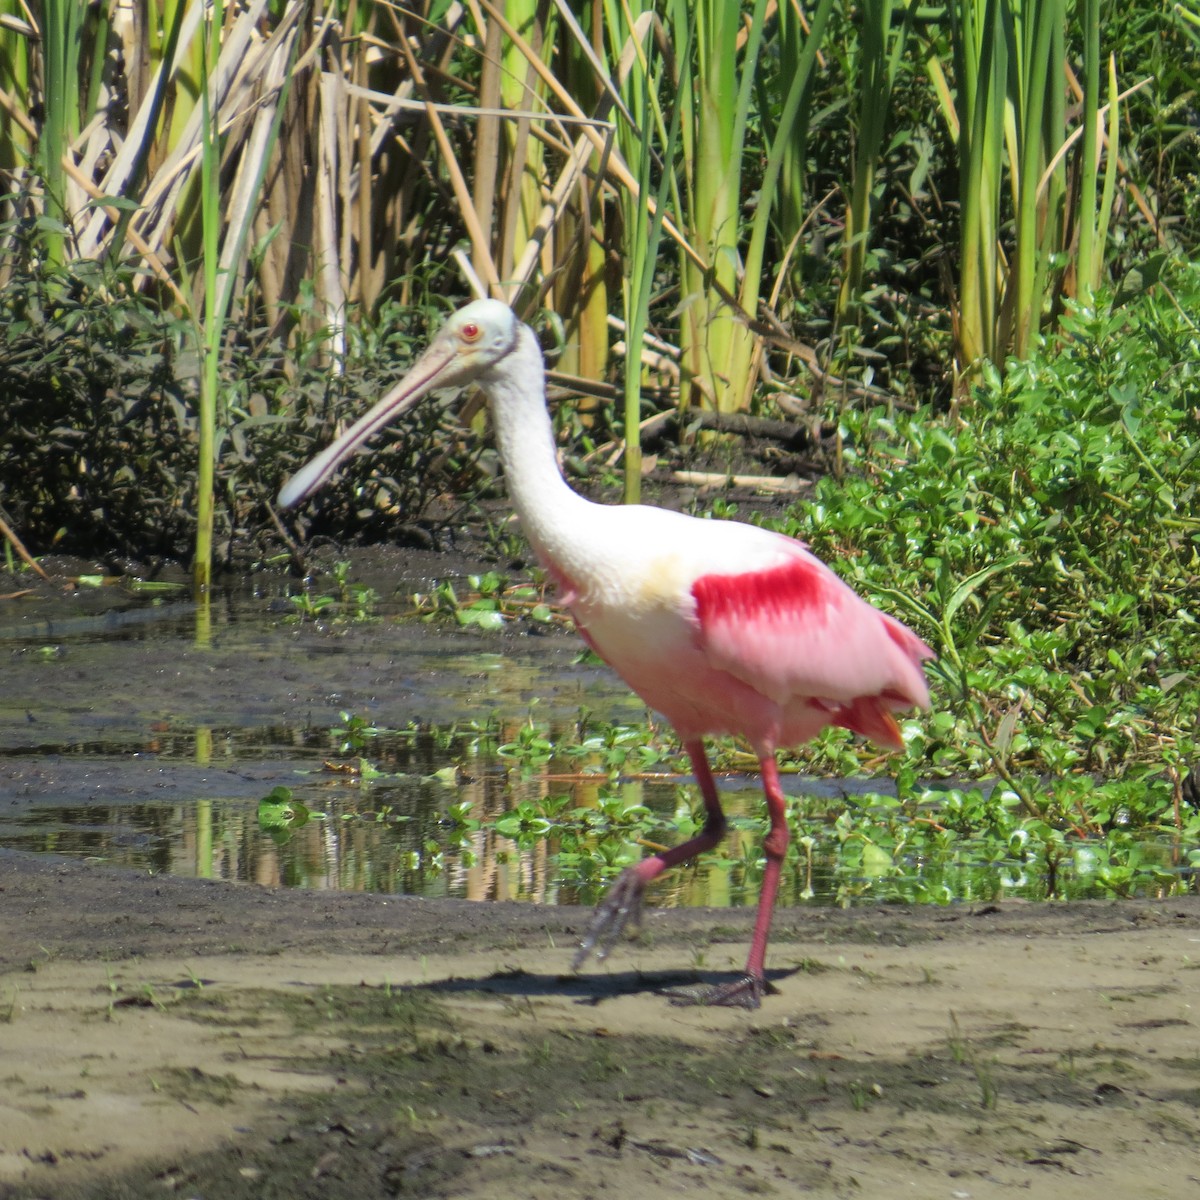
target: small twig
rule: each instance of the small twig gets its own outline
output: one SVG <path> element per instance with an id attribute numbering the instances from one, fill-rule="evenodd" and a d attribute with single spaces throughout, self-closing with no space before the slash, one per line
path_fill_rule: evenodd
<path id="1" fill-rule="evenodd" d="M 676 411 L 671 414 L 680 426 L 694 427 L 746 437 L 770 439 L 792 448 L 811 448 L 827 430 L 822 429 L 814 430 L 807 424 L 756 416 L 745 413 L 731 413 L 692 408 L 682 413 Z M 836 433 L 836 425 L 830 424 L 827 432 L 831 436 Z"/>
<path id="2" fill-rule="evenodd" d="M 939 832 L 945 832 L 947 827 L 931 818 L 917 816 L 912 818 L 913 822 L 927 825 Z"/>
<path id="3" fill-rule="evenodd" d="M 669 847 L 642 837 L 635 838 L 635 844 L 648 849 L 656 853 L 663 853 L 667 851 Z"/>
<path id="4" fill-rule="evenodd" d="M 1173 803 L 1173 812 L 1174 824 L 1177 831 L 1182 831 L 1182 813 L 1183 795 L 1182 780 L 1179 772 L 1173 764 L 1167 764 L 1167 776 L 1172 785 Z"/>
<path id="5" fill-rule="evenodd" d="M 975 729 L 976 734 L 987 751 L 1000 778 L 1013 792 L 1028 815 L 1042 821 L 1048 821 L 1047 813 L 1039 807 L 1009 770 L 1004 758 L 994 745 L 983 726 L 982 721 L 977 721 Z"/>
<path id="6" fill-rule="evenodd" d="M 305 563 L 305 557 L 302 549 L 286 528 L 278 514 L 273 503 L 268 501 L 265 506 L 272 522 L 288 549 L 293 564 L 298 570 L 303 571 Z"/>
<path id="7" fill-rule="evenodd" d="M 0 531 L 12 546 L 22 560 L 44 580 L 49 582 L 49 577 L 36 561 L 31 557 L 19 538 L 9 525 L 0 517 Z"/>
<path id="8" fill-rule="evenodd" d="M 729 486 L 749 488 L 764 492 L 793 494 L 812 486 L 811 481 L 787 477 L 763 476 L 691 471 L 672 471 L 672 481 L 688 485 L 706 487 L 724 487 Z"/>

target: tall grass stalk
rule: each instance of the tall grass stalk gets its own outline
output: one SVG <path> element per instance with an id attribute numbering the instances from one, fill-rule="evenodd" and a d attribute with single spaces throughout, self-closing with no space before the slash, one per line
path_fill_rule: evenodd
<path id="1" fill-rule="evenodd" d="M 218 281 L 220 262 L 221 206 L 220 184 L 221 140 L 215 96 L 215 66 L 219 60 L 221 31 L 224 23 L 224 0 L 215 0 L 211 9 L 205 12 L 202 29 L 204 87 L 201 92 L 201 179 L 200 194 L 203 238 L 202 261 L 204 287 L 198 429 L 197 522 L 193 580 L 198 600 L 206 608 L 210 592 L 212 570 L 213 494 L 216 447 L 216 419 L 219 391 L 220 349 L 223 321 L 219 313 Z"/>
<path id="2" fill-rule="evenodd" d="M 759 200 L 750 229 L 750 235 L 745 257 L 744 275 L 739 299 L 742 312 L 752 317 L 757 311 L 764 274 L 764 265 L 771 215 L 778 186 L 793 147 L 808 141 L 807 101 L 819 63 L 818 55 L 834 5 L 834 0 L 819 0 L 796 58 L 787 64 L 788 89 L 783 99 L 778 122 L 769 150 L 759 189 Z M 755 345 L 755 357 L 742 378 L 741 408 L 748 407 L 757 372 L 752 367 L 761 348 Z M 801 230 L 785 227 L 782 231 L 790 245 Z"/>
<path id="3" fill-rule="evenodd" d="M 680 61 L 679 98 L 683 118 L 682 143 L 687 181 L 686 219 L 689 238 L 708 264 L 703 271 L 685 254 L 680 258 L 681 298 L 680 349 L 688 392 L 684 401 L 727 412 L 742 408 L 754 349 L 753 334 L 722 296 L 738 296 L 744 276 L 741 252 L 742 218 L 742 179 L 747 123 L 767 7 L 767 0 L 754 0 L 740 56 L 736 50 L 742 28 L 740 7 L 725 0 L 671 0 L 669 15 L 675 45 L 683 45 L 694 22 L 694 50 L 688 62 Z M 769 205 L 769 197 L 760 196 L 759 205 Z"/>
<path id="4" fill-rule="evenodd" d="M 837 317 L 839 324 L 856 323 L 858 301 L 862 291 L 871 231 L 877 165 L 886 129 L 897 71 L 904 57 L 916 8 L 916 0 L 910 0 L 898 28 L 893 29 L 894 0 L 863 0 L 856 58 L 857 74 L 856 99 L 858 108 L 852 185 L 845 223 L 843 280 L 839 294 Z"/>
<path id="5" fill-rule="evenodd" d="M 1017 215 L 1012 307 L 1012 349 L 1018 357 L 1026 357 L 1040 328 L 1051 257 L 1065 242 L 1063 206 L 1065 183 L 1062 161 L 1047 172 L 1064 140 L 1064 32 L 1067 0 L 1029 0 L 1013 9 L 1012 17 L 1015 33 L 1017 82 L 1012 106 L 1017 143 L 1010 151 Z M 1094 222 L 1094 190 L 1088 220 Z"/>
<path id="6" fill-rule="evenodd" d="M 608 313 L 612 299 L 608 279 L 602 179 L 608 154 L 593 150 L 589 156 L 587 174 L 581 177 L 578 202 L 565 215 L 562 231 L 563 243 L 574 247 L 561 274 L 554 280 L 549 300 L 567 322 L 566 340 L 557 365 L 560 371 L 594 381 L 606 378 L 610 356 Z M 559 70 L 569 91 L 581 100 L 583 108 L 600 116 L 610 110 L 613 97 L 603 60 L 605 20 L 603 0 L 594 0 L 582 10 L 588 29 L 580 23 L 567 0 L 556 0 L 562 32 L 564 66 Z M 600 406 L 597 398 L 582 398 L 578 410 L 584 424 L 592 427 Z"/>
<path id="7" fill-rule="evenodd" d="M 511 279 L 514 267 L 536 234 L 542 207 L 541 191 L 546 159 L 544 144 L 532 135 L 530 120 L 518 116 L 504 122 L 508 169 L 504 194 L 505 202 L 499 259 L 501 279 Z M 555 13 L 539 0 L 504 0 L 505 19 L 521 36 L 521 45 L 505 38 L 499 82 L 501 100 L 504 107 L 516 113 L 535 111 L 541 108 L 544 85 L 526 54 L 537 55 L 545 63 L 554 47 Z"/>
<path id="8" fill-rule="evenodd" d="M 79 51 L 85 8 L 75 0 L 43 0 L 41 29 L 44 115 L 38 143 L 37 165 L 44 185 L 47 201 L 45 215 L 62 224 L 63 230 L 48 226 L 46 244 L 49 260 L 60 264 L 65 258 L 66 227 L 72 209 L 64 163 L 79 133 L 80 107 Z"/>
<path id="9" fill-rule="evenodd" d="M 626 204 L 625 270 L 623 274 L 623 303 L 626 327 L 624 377 L 623 427 L 624 439 L 624 501 L 628 504 L 640 503 L 642 463 L 641 430 L 642 341 L 647 328 L 650 290 L 653 281 L 658 235 L 661 231 L 661 219 L 651 220 L 648 200 L 651 188 L 652 146 L 649 123 L 642 126 L 641 151 L 635 161 L 640 193 Z M 639 80 L 642 94 L 635 109 L 647 123 L 650 113 L 650 74 L 645 52 L 650 42 L 640 47 L 635 78 Z M 656 218 L 661 214 L 661 197 L 665 188 L 660 185 Z"/>
<path id="10" fill-rule="evenodd" d="M 23 123 L 16 119 L 14 113 L 18 107 L 30 108 L 31 62 L 34 55 L 35 28 L 29 23 L 21 0 L 0 0 L 0 91 L 7 101 L 4 114 L 0 119 L 0 164 L 9 165 L 15 174 L 28 166 L 34 152 L 34 139 Z"/>
<path id="11" fill-rule="evenodd" d="M 1105 254 L 1114 202 L 1119 158 L 1118 152 L 1119 140 L 1121 95 L 1118 90 L 1118 80 L 1115 55 L 1110 55 L 1108 61 L 1107 148 L 1103 189 L 1097 222 L 1096 243 L 1097 249 L 1093 270 L 1093 285 L 1098 287 L 1104 266 Z"/>
<path id="12" fill-rule="evenodd" d="M 1004 17 L 1006 0 L 953 0 L 948 4 L 957 90 L 955 94 L 958 141 L 961 215 L 959 287 L 955 329 L 960 373 L 970 374 L 986 360 L 996 361 L 999 341 L 998 313 L 1001 278 L 999 251 L 999 224 L 1010 40 Z"/>
<path id="13" fill-rule="evenodd" d="M 674 161 L 680 126 L 680 106 L 673 107 L 669 132 L 663 130 L 663 114 L 658 100 L 668 75 L 662 55 L 654 52 L 655 17 L 652 3 L 638 8 L 608 6 L 608 34 L 619 44 L 617 85 L 624 104 L 617 128 L 619 150 L 636 171 L 637 189 L 621 192 L 624 267 L 622 293 L 625 323 L 624 399 L 623 403 L 624 457 L 624 501 L 629 504 L 640 502 L 642 465 L 641 438 L 641 401 L 643 344 L 649 322 L 649 311 L 668 193 L 672 184 L 672 173 L 666 166 Z M 683 62 L 693 39 L 690 25 L 685 32 Z M 657 140 L 661 157 L 656 156 L 654 147 Z M 657 161 L 657 185 L 653 178 Z"/>
<path id="14" fill-rule="evenodd" d="M 805 136 L 808 122 L 802 115 L 798 122 L 796 135 L 786 141 L 775 197 L 776 214 L 780 229 L 796 231 L 802 228 L 809 214 L 807 194 L 808 143 Z M 777 10 L 774 44 L 778 59 L 779 80 L 784 81 L 794 77 L 794 66 L 803 54 L 810 27 L 798 5 L 784 3 Z M 764 86 L 759 104 L 764 134 L 769 137 L 774 135 L 772 97 Z"/>
<path id="15" fill-rule="evenodd" d="M 757 2 L 743 22 L 732 5 L 714 2 L 693 6 L 678 0 L 669 9 L 677 40 L 695 8 L 696 49 L 681 69 L 679 100 L 683 115 L 682 149 L 687 186 L 686 199 L 688 243 L 681 253 L 680 343 L 686 392 L 682 402 L 703 403 L 722 412 L 749 408 L 761 347 L 749 324 L 757 316 L 771 216 L 782 179 L 793 208 L 797 181 L 796 147 L 807 144 L 807 103 L 818 63 L 818 54 L 833 7 L 832 0 L 820 0 L 801 38 L 792 31 L 785 44 L 795 56 L 782 63 L 779 76 L 786 84 L 750 224 L 743 219 L 743 173 L 756 71 L 766 26 L 767 6 Z M 800 227 L 779 230 L 785 243 L 790 242 Z"/>
<path id="16" fill-rule="evenodd" d="M 1076 295 L 1082 305 L 1090 306 L 1094 290 L 1098 285 L 1103 258 L 1102 247 L 1098 245 L 1099 237 L 1097 202 L 1100 149 L 1100 0 L 1080 0 L 1084 49 L 1083 110 L 1083 135 L 1081 148 L 1078 217 L 1079 236 L 1076 262 L 1077 276 Z M 1115 162 L 1115 142 L 1110 147 L 1110 160 Z"/>
<path id="17" fill-rule="evenodd" d="M 1100 280 L 1116 171 L 1116 83 L 1110 85 L 1109 160 L 1103 195 L 1098 199 L 1101 72 L 1098 0 L 1081 0 L 1078 8 L 1084 43 L 1081 160 L 1073 213 L 1067 214 L 1066 127 L 1065 39 L 1070 14 L 1065 0 L 955 0 L 949 7 L 957 88 L 952 131 L 957 133 L 960 166 L 961 266 L 955 329 L 960 382 L 967 382 L 985 359 L 999 366 L 1008 354 L 1026 358 L 1066 282 L 1074 278 L 1080 298 L 1087 301 Z M 999 232 L 1005 178 L 1012 198 L 1013 231 L 1011 255 L 1006 255 Z M 1078 230 L 1079 242 L 1071 273 L 1064 270 L 1072 228 Z M 930 72 L 940 97 L 946 93 L 939 72 Z"/>
<path id="18" fill-rule="evenodd" d="M 660 70 L 652 71 L 654 12 L 653 0 L 636 0 L 618 5 L 610 0 L 604 6 L 605 22 L 625 114 L 616 125 L 617 150 L 635 173 L 637 189 L 618 192 L 622 223 L 622 303 L 625 325 L 624 382 L 622 410 L 623 438 L 623 499 L 628 505 L 640 502 L 642 458 L 640 422 L 641 418 L 642 344 L 648 321 L 649 291 L 654 275 L 657 238 L 652 249 L 649 234 L 653 223 L 656 235 L 661 229 L 661 221 L 652 222 L 649 202 L 652 180 L 655 116 L 661 78 L 661 57 L 654 56 Z M 668 173 L 663 170 L 656 215 L 662 211 L 661 200 Z"/>
<path id="19" fill-rule="evenodd" d="M 231 189 L 224 193 L 221 184 L 224 121 L 218 103 L 219 76 L 228 76 L 228 64 L 222 57 L 223 34 L 235 47 L 238 40 L 225 25 L 226 10 L 222 0 L 217 0 L 205 16 L 202 39 L 206 85 L 202 90 L 200 108 L 202 265 L 203 289 L 203 325 L 200 333 L 201 365 L 198 423 L 197 525 L 193 574 L 194 588 L 203 605 L 211 587 L 214 504 L 213 490 L 219 420 L 224 418 L 219 371 L 222 345 L 239 278 L 245 266 L 246 249 L 285 109 L 302 5 L 294 2 L 286 9 L 269 43 L 272 53 L 264 63 L 260 101 L 245 139 Z M 257 22 L 264 0 L 230 18 L 234 29 L 244 34 L 247 22 Z"/>
<path id="20" fill-rule="evenodd" d="M 153 166 L 162 165 L 166 144 L 173 131 L 176 140 L 194 107 L 191 77 L 201 78 L 201 65 L 188 66 L 197 57 L 201 39 L 197 35 L 202 6 L 168 2 L 163 4 L 161 29 L 155 21 L 146 22 L 151 28 L 130 33 L 131 38 L 141 31 L 146 41 L 130 41 L 123 49 L 129 59 L 140 62 L 144 56 L 149 72 L 148 78 L 128 81 L 131 114 L 128 127 L 102 178 L 99 186 L 106 195 L 122 197 L 131 202 L 145 198 L 147 181 L 153 183 Z M 79 237 L 79 252 L 82 257 L 95 257 L 107 251 L 111 257 L 117 257 L 125 246 L 129 213 L 115 231 L 106 213 L 97 209 L 85 223 Z M 142 239 L 147 255 L 155 251 Z"/>

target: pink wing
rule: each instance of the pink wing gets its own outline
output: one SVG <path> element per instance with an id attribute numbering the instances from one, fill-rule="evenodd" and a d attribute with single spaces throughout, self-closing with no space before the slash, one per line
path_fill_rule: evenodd
<path id="1" fill-rule="evenodd" d="M 886 745 L 895 745 L 899 736 L 891 711 L 928 706 L 928 690 L 921 664 L 934 653 L 904 625 L 866 603 L 821 562 L 798 547 L 795 556 L 784 563 L 754 572 L 702 576 L 692 586 L 699 645 L 713 667 L 726 671 L 784 707 L 805 699 L 830 712 L 829 723 L 844 725 Z"/>

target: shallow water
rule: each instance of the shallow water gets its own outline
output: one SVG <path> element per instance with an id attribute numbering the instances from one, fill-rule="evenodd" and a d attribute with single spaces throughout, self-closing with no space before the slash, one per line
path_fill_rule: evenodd
<path id="1" fill-rule="evenodd" d="M 61 854 L 145 871 L 302 887 L 545 902 L 593 902 L 604 884 L 597 874 L 572 870 L 556 836 L 509 837 L 494 827 L 508 813 L 558 800 L 572 809 L 644 805 L 663 818 L 664 842 L 672 815 L 695 801 L 685 762 L 669 761 L 611 784 L 592 760 L 523 761 L 496 751 L 536 723 L 552 741 L 577 742 L 581 711 L 594 726 L 644 723 L 646 710 L 604 666 L 583 664 L 575 637 L 536 626 L 492 632 L 397 617 L 407 604 L 384 600 L 371 621 L 298 619 L 286 580 L 228 590 L 216 599 L 200 646 L 192 604 L 137 596 L 114 589 L 6 602 L 0 612 L 0 847 Z M 719 781 L 734 826 L 729 851 L 673 874 L 657 902 L 723 905 L 755 902 L 762 803 L 755 776 L 737 775 Z M 971 863 L 969 847 L 958 846 L 952 861 L 905 864 L 926 880 L 917 898 L 955 899 L 1044 894 L 1045 883 L 1014 862 Z M 886 895 L 869 869 L 856 877 L 838 865 L 838 839 L 830 824 L 828 843 L 806 849 L 785 879 L 781 903 L 872 901 Z M 823 783 L 789 777 L 788 789 L 834 816 L 840 797 L 887 783 Z M 605 842 L 627 860 L 647 852 L 633 835 Z M 279 788 L 287 789 L 286 820 L 259 803 Z M 360 757 L 345 716 L 384 732 L 359 733 Z M 1169 870 L 1177 852 L 1167 845 L 1147 848 Z M 1073 895 L 1090 895 L 1084 858 Z"/>

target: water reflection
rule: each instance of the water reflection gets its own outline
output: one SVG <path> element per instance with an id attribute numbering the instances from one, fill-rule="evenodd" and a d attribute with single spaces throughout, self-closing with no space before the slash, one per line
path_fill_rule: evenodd
<path id="1" fill-rule="evenodd" d="M 639 763 L 640 746 L 605 741 L 590 758 L 554 757 L 557 746 L 583 742 L 582 727 L 641 723 L 645 712 L 624 686 L 602 667 L 577 663 L 578 645 L 567 638 L 484 635 L 411 622 L 321 627 L 281 617 L 274 596 L 220 597 L 204 648 L 197 650 L 190 606 L 163 606 L 157 611 L 71 616 L 0 629 L 7 669 L 0 695 L 0 846 L 63 854 L 143 871 L 281 886 L 546 903 L 593 903 L 620 867 L 685 836 L 697 799 L 694 786 L 665 764 Z M 1103 856 L 1094 844 L 1072 846 L 1053 864 L 964 838 L 924 839 L 918 854 L 904 831 L 912 813 L 873 813 L 837 787 L 791 782 L 796 842 L 779 894 L 781 903 L 851 903 L 1106 895 Z M 764 811 L 756 777 L 741 776 L 720 781 L 732 832 L 720 850 L 655 882 L 654 904 L 732 906 L 756 901 Z M 1179 842 L 1148 836 L 1137 852 L 1148 878 L 1176 886 L 1194 869 Z M 258 802 L 282 787 L 318 818 L 285 823 L 263 821 Z M 839 823 L 838 814 L 851 809 L 854 823 Z"/>
<path id="2" fill-rule="evenodd" d="M 277 828 L 264 826 L 256 797 L 209 794 L 177 803 L 154 803 L 142 791 L 123 801 L 84 804 L 35 804 L 0 821 L 0 843 L 11 848 L 61 854 L 148 872 L 290 887 L 542 903 L 595 903 L 607 881 L 601 861 L 617 868 L 683 836 L 671 826 L 695 799 L 689 779 L 669 774 L 614 781 L 551 762 L 533 772 L 511 764 L 470 735 L 425 730 L 383 739 L 375 764 L 387 775 L 367 782 L 346 759 L 291 774 L 287 786 L 312 817 Z M 798 796 L 793 803 L 809 834 L 798 841 L 781 885 L 781 904 L 871 903 L 887 898 L 938 902 L 1045 897 L 1050 881 L 1037 861 L 985 858 L 995 849 L 958 841 L 944 853 L 901 856 L 851 852 L 840 837 L 827 798 Z M 722 792 L 733 830 L 721 849 L 657 882 L 651 900 L 660 905 L 735 906 L 754 903 L 760 879 L 761 798 L 755 778 L 722 779 Z M 628 838 L 611 830 L 587 843 L 596 860 L 572 872 L 563 868 L 578 848 L 552 825 L 543 836 L 507 836 L 496 828 L 528 807 L 537 811 L 638 811 L 643 805 L 658 819 L 649 836 L 640 822 Z M 1076 898 L 1110 895 L 1096 883 L 1096 848 L 1083 845 L 1057 867 L 1056 894 Z M 1142 857 L 1167 879 L 1185 873 L 1180 846 L 1165 838 L 1142 846 Z M 196 730 L 191 743 L 197 760 L 229 753 L 229 741 Z M 278 743 L 280 730 L 264 735 Z"/>

